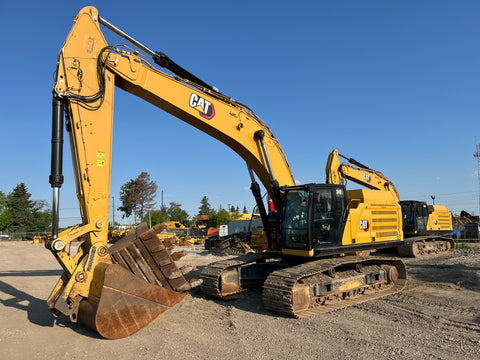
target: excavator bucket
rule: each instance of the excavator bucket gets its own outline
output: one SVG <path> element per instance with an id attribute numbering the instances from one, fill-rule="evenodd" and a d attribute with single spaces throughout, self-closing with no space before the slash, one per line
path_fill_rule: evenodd
<path id="1" fill-rule="evenodd" d="M 80 303 L 78 314 L 78 321 L 88 326 L 99 333 L 103 338 L 114 339 L 126 337 L 136 332 L 155 320 L 157 316 L 184 299 L 187 294 L 163 288 L 140 279 L 128 270 L 116 264 L 102 263 L 96 266 L 94 277 L 103 281 L 96 281 L 94 287 L 90 291 L 89 297 Z"/>
<path id="2" fill-rule="evenodd" d="M 83 299 L 79 304 L 78 311 L 72 319 L 81 322 L 96 331 L 103 337 L 110 339 L 117 339 L 131 335 L 155 320 L 157 316 L 186 298 L 186 291 L 200 284 L 200 280 L 193 280 L 187 281 L 183 275 L 192 267 L 183 267 L 179 269 L 174 261 L 181 257 L 181 252 L 173 253 L 157 235 L 165 228 L 164 223 L 149 230 L 145 224 L 141 224 L 138 228 L 132 230 L 129 234 L 112 245 L 109 250 L 113 263 L 100 262 L 95 267 L 87 298 Z"/>

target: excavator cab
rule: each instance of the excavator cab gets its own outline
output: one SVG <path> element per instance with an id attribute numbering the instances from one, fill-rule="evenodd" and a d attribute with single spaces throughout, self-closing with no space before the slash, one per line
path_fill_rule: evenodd
<path id="1" fill-rule="evenodd" d="M 426 233 L 427 229 L 428 215 L 428 208 L 425 202 L 410 200 L 406 200 L 404 201 L 400 201 L 402 211 L 403 225 L 403 231 L 405 235 L 410 235 Z"/>
<path id="2" fill-rule="evenodd" d="M 325 184 L 307 184 L 307 185 L 288 187 L 282 188 L 285 192 L 285 196 L 283 216 L 282 239 L 282 248 L 286 249 L 309 250 L 321 249 L 328 247 L 341 245 L 341 236 L 343 229 L 347 206 L 347 202 L 346 191 L 343 185 Z"/>

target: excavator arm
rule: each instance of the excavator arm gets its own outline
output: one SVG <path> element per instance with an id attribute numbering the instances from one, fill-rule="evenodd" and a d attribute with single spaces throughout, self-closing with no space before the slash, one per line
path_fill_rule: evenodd
<path id="1" fill-rule="evenodd" d="M 376 190 L 389 191 L 398 203 L 399 199 L 399 195 L 397 189 L 391 181 L 380 172 L 371 169 L 352 158 L 348 158 L 338 153 L 338 150 L 332 150 L 329 154 L 326 167 L 326 183 L 331 184 L 343 184 L 345 180 L 350 180 L 369 189 Z M 344 158 L 348 163 L 342 163 L 340 157 Z"/>
<path id="2" fill-rule="evenodd" d="M 113 298 L 125 295 L 129 284 L 116 281 L 125 275 L 114 262 L 107 246 L 112 143 L 114 88 L 118 87 L 147 101 L 226 144 L 245 160 L 252 180 L 252 190 L 259 204 L 261 200 L 260 188 L 255 179 L 255 173 L 281 211 L 282 207 L 281 187 L 295 184 L 289 165 L 277 139 L 267 126 L 248 108 L 222 94 L 173 62 L 165 54 L 151 51 L 100 17 L 96 9 L 92 7 L 86 7 L 80 11 L 74 21 L 74 25 L 58 56 L 56 78 L 53 93 L 52 139 L 52 168 L 50 183 L 53 189 L 53 211 L 52 238 L 46 244 L 65 271 L 47 302 L 54 315 L 65 314 L 73 320 L 78 319 L 101 333 L 102 320 L 97 321 L 100 306 L 98 301 L 104 292 L 114 289 Z M 83 223 L 58 234 L 59 210 L 59 190 L 63 183 L 62 156 L 64 114 L 71 152 L 77 193 Z M 154 61 L 172 71 L 174 75 L 163 72 L 154 67 L 138 51 L 122 46 L 108 46 L 100 28 L 101 23 L 153 56 Z M 156 301 L 165 307 L 175 303 L 179 297 L 172 293 L 145 286 L 142 293 L 155 293 L 153 297 L 141 295 L 148 301 Z M 106 330 L 102 335 L 106 337 L 121 337 L 138 330 L 145 322 L 131 326 L 128 320 L 115 318 L 118 326 L 129 327 L 134 329 L 119 333 Z M 74 257 L 66 249 L 66 245 L 80 237 L 85 240 Z M 139 296 L 139 291 L 134 290 L 124 302 L 131 313 L 136 305 L 134 298 Z M 105 301 L 104 308 L 109 319 L 120 316 L 118 311 L 113 315 L 107 310 L 112 304 Z M 267 225 L 266 211 L 261 209 L 263 221 Z M 155 316 L 147 315 L 148 320 Z"/>

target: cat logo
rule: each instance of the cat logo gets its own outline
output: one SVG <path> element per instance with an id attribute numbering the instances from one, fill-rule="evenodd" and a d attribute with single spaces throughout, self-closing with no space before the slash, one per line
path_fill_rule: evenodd
<path id="1" fill-rule="evenodd" d="M 369 224 L 368 220 L 360 220 L 359 225 L 360 230 L 368 231 L 369 229 Z"/>
<path id="2" fill-rule="evenodd" d="M 364 180 L 368 182 L 371 182 L 371 176 L 368 174 L 364 173 L 363 176 Z"/>
<path id="3" fill-rule="evenodd" d="M 213 104 L 207 100 L 194 93 L 192 93 L 190 98 L 189 105 L 194 109 L 199 111 L 199 115 L 208 120 L 211 120 L 215 115 L 215 109 Z"/>

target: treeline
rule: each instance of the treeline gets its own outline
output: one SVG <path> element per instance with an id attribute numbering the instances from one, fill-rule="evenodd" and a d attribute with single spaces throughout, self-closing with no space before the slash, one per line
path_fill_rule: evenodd
<path id="1" fill-rule="evenodd" d="M 239 207 L 230 206 L 229 211 L 221 208 L 218 210 L 212 209 L 205 195 L 201 200 L 198 214 L 192 217 L 181 207 L 182 205 L 176 202 L 170 202 L 169 206 L 163 204 L 159 208 L 155 208 L 156 204 L 154 201 L 158 187 L 155 181 L 151 180 L 149 173 L 143 172 L 134 179 L 131 179 L 120 187 L 120 197 L 121 205 L 116 209 L 123 213 L 122 217 L 129 217 L 133 215 L 135 223 L 145 221 L 153 226 L 166 221 L 179 221 L 187 226 L 191 226 L 195 224 L 199 216 L 204 215 L 208 215 L 208 226 L 213 227 L 217 227 L 223 224 L 227 224 L 229 220 L 233 220 L 241 217 Z M 243 213 L 247 212 L 244 205 Z"/>
<path id="2" fill-rule="evenodd" d="M 158 186 L 150 178 L 149 173 L 143 172 L 120 187 L 121 206 L 117 209 L 123 213 L 123 217 L 129 217 L 133 215 L 136 223 L 146 221 L 153 226 L 166 221 L 178 221 L 188 226 L 195 224 L 199 216 L 208 215 L 208 226 L 217 227 L 241 216 L 239 208 L 232 206 L 228 210 L 221 208 L 216 210 L 211 207 L 206 196 L 201 199 L 198 213 L 192 217 L 183 209 L 181 204 L 174 202 L 170 202 L 169 206 L 163 205 L 157 208 L 154 200 Z M 31 195 L 28 191 L 27 187 L 22 181 L 10 193 L 6 194 L 0 190 L 0 232 L 51 232 L 52 215 L 49 205 L 46 200 L 31 200 Z M 247 213 L 245 205 L 242 213 Z"/>
<path id="3" fill-rule="evenodd" d="M 23 182 L 17 185 L 10 193 L 6 194 L 0 190 L 0 231 L 5 232 L 50 232 L 52 219 L 51 212 L 48 203 L 44 200 L 31 200 L 31 195 Z"/>
<path id="4" fill-rule="evenodd" d="M 189 215 L 186 211 L 181 208 L 181 204 L 172 201 L 169 206 L 164 205 L 159 208 L 161 209 L 149 211 L 143 221 L 150 222 L 152 226 L 167 221 L 177 221 L 188 227 L 193 226 L 198 223 L 199 217 L 202 215 L 208 215 L 208 220 L 207 227 L 217 227 L 221 225 L 226 225 L 228 221 L 237 219 L 241 217 L 238 206 L 237 207 L 231 206 L 229 211 L 220 207 L 218 210 L 213 209 L 208 202 L 208 198 L 204 196 L 201 202 L 201 205 L 197 214 L 191 217 Z M 243 213 L 246 213 L 246 207 L 244 207 Z"/>

